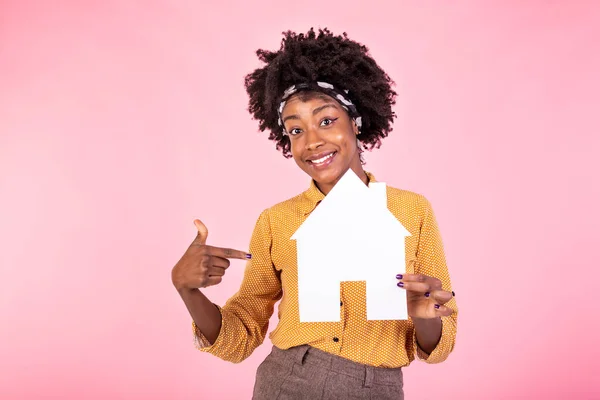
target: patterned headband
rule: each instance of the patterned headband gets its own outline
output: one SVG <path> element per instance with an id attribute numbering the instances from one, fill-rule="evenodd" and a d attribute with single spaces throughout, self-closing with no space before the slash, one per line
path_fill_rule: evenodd
<path id="1" fill-rule="evenodd" d="M 278 121 L 279 125 L 283 130 L 283 135 L 289 136 L 285 129 L 282 119 L 282 112 L 285 106 L 287 99 L 294 94 L 302 90 L 312 90 L 322 92 L 337 100 L 348 113 L 355 122 L 360 133 L 362 125 L 362 117 L 359 115 L 355 106 L 344 94 L 348 94 L 348 89 L 344 93 L 338 90 L 331 84 L 324 82 L 317 82 L 315 83 L 301 83 L 293 85 L 284 91 L 280 105 L 278 109 Z"/>

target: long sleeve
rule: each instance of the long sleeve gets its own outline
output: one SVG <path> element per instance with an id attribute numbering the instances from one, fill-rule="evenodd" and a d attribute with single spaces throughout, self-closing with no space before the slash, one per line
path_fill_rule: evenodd
<path id="1" fill-rule="evenodd" d="M 222 319 L 221 331 L 212 346 L 193 324 L 196 347 L 201 351 L 210 353 L 226 361 L 238 363 L 245 359 L 263 342 L 268 329 L 269 320 L 273 313 L 275 303 L 282 297 L 282 289 L 280 276 L 273 265 L 271 255 L 272 234 L 270 224 L 269 211 L 265 209 L 258 219 L 250 242 L 249 251 L 252 257 L 247 264 L 239 291 L 227 301 L 223 307 L 219 307 Z"/>
<path id="2" fill-rule="evenodd" d="M 417 262 L 415 266 L 415 272 L 438 278 L 442 283 L 443 290 L 452 291 L 451 282 L 446 262 L 442 240 L 434 213 L 430 203 L 425 197 L 421 196 L 422 208 L 424 212 L 417 251 Z M 414 351 L 418 358 L 430 364 L 439 363 L 447 359 L 447 358 L 454 348 L 457 330 L 457 325 L 458 309 L 454 296 L 449 302 L 444 305 L 454 310 L 453 314 L 449 316 L 441 318 L 442 322 L 442 334 L 439 342 L 434 350 L 428 356 L 418 345 L 416 339 L 416 334 L 413 334 Z"/>

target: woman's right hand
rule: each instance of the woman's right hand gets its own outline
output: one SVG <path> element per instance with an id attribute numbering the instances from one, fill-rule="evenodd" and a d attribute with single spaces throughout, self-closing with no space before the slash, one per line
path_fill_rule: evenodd
<path id="1" fill-rule="evenodd" d="M 210 286 L 216 285 L 221 282 L 226 270 L 230 264 L 229 259 L 250 259 L 251 255 L 242 251 L 226 248 L 222 248 L 206 245 L 206 241 L 208 236 L 208 231 L 206 227 L 199 219 L 194 220 L 198 233 L 195 239 L 179 261 L 172 270 L 172 280 L 173 284 L 177 290 L 204 288 Z"/>

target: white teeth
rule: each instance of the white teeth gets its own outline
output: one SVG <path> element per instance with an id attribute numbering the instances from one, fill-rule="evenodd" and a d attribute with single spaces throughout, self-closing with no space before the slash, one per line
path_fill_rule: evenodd
<path id="1" fill-rule="evenodd" d="M 310 161 L 314 164 L 320 164 L 322 163 L 333 156 L 334 153 L 330 153 L 330 154 L 319 159 L 313 160 Z"/>

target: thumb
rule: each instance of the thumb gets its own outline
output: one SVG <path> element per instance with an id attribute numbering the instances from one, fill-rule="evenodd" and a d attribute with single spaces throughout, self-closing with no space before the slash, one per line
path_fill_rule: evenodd
<path id="1" fill-rule="evenodd" d="M 198 235 L 200 239 L 200 244 L 205 246 L 208 235 L 208 230 L 206 226 L 198 219 L 194 219 L 194 223 L 198 231 Z"/>

